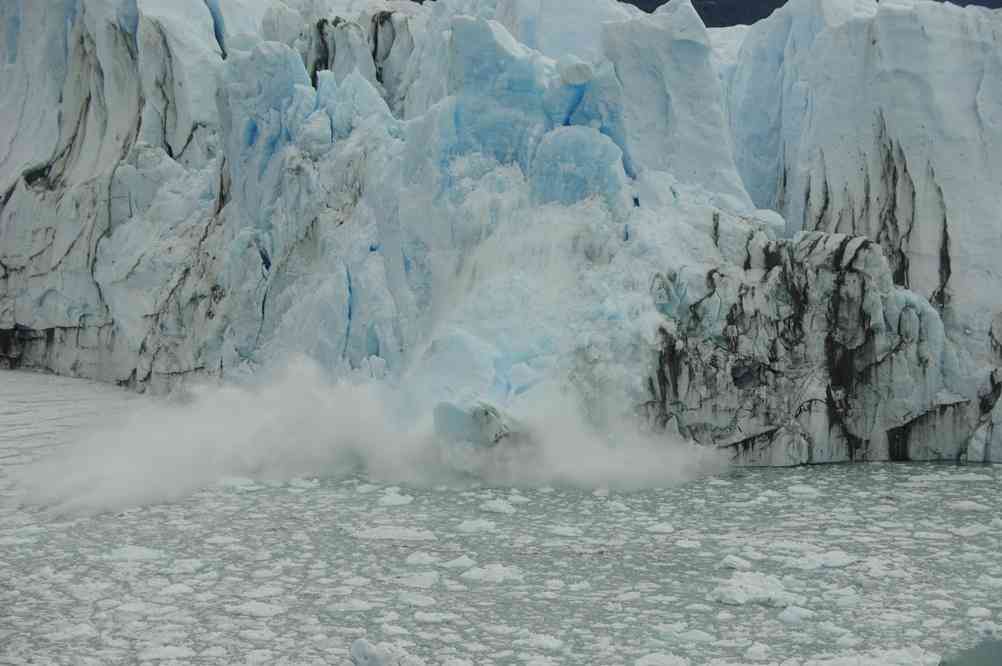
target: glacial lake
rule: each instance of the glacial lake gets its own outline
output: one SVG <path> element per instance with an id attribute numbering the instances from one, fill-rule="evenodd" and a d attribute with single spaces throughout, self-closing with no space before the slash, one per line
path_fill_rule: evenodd
<path id="1" fill-rule="evenodd" d="M 872 464 L 774 470 L 735 470 L 669 488 L 622 492 L 601 489 L 515 488 L 478 485 L 407 487 L 356 476 L 272 481 L 232 477 L 169 502 L 78 516 L 20 503 L 21 474 L 43 456 L 66 456 L 83 434 L 144 400 L 104 385 L 28 373 L 0 373 L 0 663 L 350 664 L 349 649 L 356 639 L 392 644 L 415 659 L 400 664 L 584 664 L 657 666 L 747 664 L 820 665 L 937 664 L 941 654 L 1002 633 L 1002 475 L 1000 467 Z"/>

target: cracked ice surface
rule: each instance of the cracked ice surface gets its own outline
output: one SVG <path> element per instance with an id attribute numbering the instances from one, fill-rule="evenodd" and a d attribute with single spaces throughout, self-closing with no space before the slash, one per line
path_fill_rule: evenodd
<path id="1" fill-rule="evenodd" d="M 396 654 L 391 664 L 790 664 L 936 664 L 940 653 L 1002 631 L 1002 518 L 1002 467 L 871 464 L 807 468 L 794 471 L 747 470 L 670 489 L 635 492 L 496 487 L 403 487 L 355 477 L 267 482 L 236 478 L 197 493 L 184 501 L 74 519 L 57 518 L 4 501 L 0 513 L 0 659 L 5 663 L 244 663 L 347 664 L 352 644 L 357 658 Z M 131 408 L 138 399 L 99 385 L 30 374 L 0 374 L 0 487 L 6 501 L 13 495 L 12 477 L 22 465 L 71 443 L 75 433 Z"/>

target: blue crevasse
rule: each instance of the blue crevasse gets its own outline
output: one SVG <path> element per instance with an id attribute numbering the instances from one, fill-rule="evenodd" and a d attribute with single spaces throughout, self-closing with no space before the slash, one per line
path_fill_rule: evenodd
<path id="1" fill-rule="evenodd" d="M 223 15 L 220 6 L 220 0 L 204 0 L 206 6 L 212 18 L 213 26 L 213 33 L 221 52 L 224 60 L 228 57 L 225 37 L 225 24 Z"/>

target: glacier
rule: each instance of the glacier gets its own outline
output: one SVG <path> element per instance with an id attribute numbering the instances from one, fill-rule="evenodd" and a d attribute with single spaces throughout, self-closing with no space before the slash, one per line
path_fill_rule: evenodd
<path id="1" fill-rule="evenodd" d="M 423 5 L 393 0 L 13 0 L 0 13 L 0 361 L 162 393 L 190 382 L 241 377 L 302 353 L 339 379 L 391 386 L 396 416 L 404 423 L 483 408 L 511 423 L 553 391 L 570 393 L 598 429 L 627 419 L 725 451 L 739 463 L 776 465 L 863 460 L 1002 460 L 1002 305 L 996 258 L 1002 248 L 1002 12 L 910 0 L 795 0 L 756 25 L 708 31 L 688 0 L 673 0 L 652 15 L 610 0 L 566 4 L 534 0 L 441 0 Z"/>

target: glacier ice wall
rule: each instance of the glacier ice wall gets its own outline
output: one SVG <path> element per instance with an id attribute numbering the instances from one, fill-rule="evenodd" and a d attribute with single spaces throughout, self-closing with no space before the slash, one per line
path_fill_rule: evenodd
<path id="1" fill-rule="evenodd" d="M 608 0 L 577 3 L 573 12 L 539 0 L 439 0 L 424 6 L 389 0 L 61 0 L 47 3 L 13 0 L 0 9 L 0 147 L 0 363 L 35 367 L 153 390 L 167 390 L 191 378 L 230 377 L 294 354 L 307 354 L 336 375 L 398 387 L 400 419 L 424 419 L 440 404 L 484 401 L 517 412 L 555 386 L 578 396 L 596 423 L 635 415 L 754 463 L 782 464 L 858 459 L 1002 458 L 1002 429 L 993 429 L 1002 334 L 992 258 L 1000 242 L 998 14 L 899 1 L 800 0 L 752 28 L 709 34 L 687 0 L 674 0 L 651 16 Z"/>
<path id="2" fill-rule="evenodd" d="M 765 20 L 743 31 L 725 31 L 718 43 L 737 166 L 755 203 L 783 213 L 789 229 L 862 235 L 880 244 L 895 284 L 928 299 L 942 315 L 946 336 L 966 352 L 964 373 L 999 362 L 996 319 L 1002 306 L 997 258 L 1002 239 L 1002 11 L 909 0 L 876 3 L 851 0 L 794 0 Z"/>

